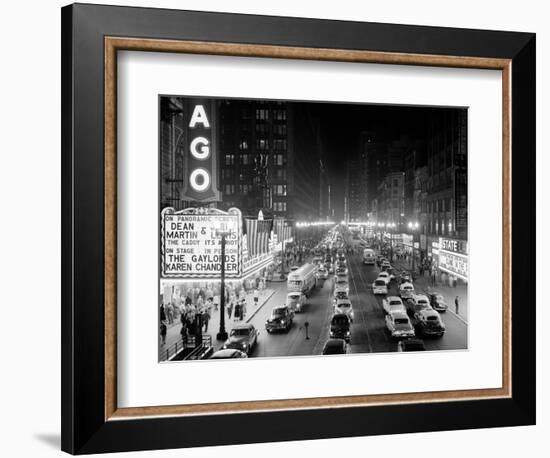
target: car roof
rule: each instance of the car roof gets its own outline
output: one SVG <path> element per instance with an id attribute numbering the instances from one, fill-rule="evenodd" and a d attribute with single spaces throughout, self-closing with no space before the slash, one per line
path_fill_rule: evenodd
<path id="1" fill-rule="evenodd" d="M 408 321 L 408 315 L 404 312 L 400 310 L 395 310 L 397 311 L 390 311 L 390 316 L 391 314 L 394 319 L 397 318 L 406 318 Z"/>
<path id="2" fill-rule="evenodd" d="M 431 308 L 427 308 L 420 310 L 419 313 L 420 314 L 428 316 L 440 316 L 438 312 Z"/>
<path id="3" fill-rule="evenodd" d="M 388 302 L 394 300 L 396 300 L 402 302 L 401 298 L 397 296 L 387 296 L 387 300 Z"/>
<path id="4" fill-rule="evenodd" d="M 338 304 L 343 303 L 347 303 L 351 304 L 351 303 L 350 299 L 346 297 L 347 298 L 338 298 L 336 303 Z"/>
<path id="5" fill-rule="evenodd" d="M 325 347 L 332 346 L 341 346 L 345 345 L 345 340 L 343 339 L 338 339 L 332 338 L 326 341 L 328 342 L 325 343 Z"/>
<path id="6" fill-rule="evenodd" d="M 248 323 L 241 323 L 233 326 L 232 330 L 239 329 L 250 329 L 255 327 L 252 324 Z"/>
<path id="7" fill-rule="evenodd" d="M 416 294 L 416 297 L 415 295 L 416 300 L 423 299 L 427 301 L 429 301 L 428 297 L 424 294 Z"/>
<path id="8" fill-rule="evenodd" d="M 242 352 L 236 349 L 222 349 L 217 351 L 212 354 L 211 358 L 218 356 L 229 356 L 233 355 L 237 353 L 242 353 Z"/>
<path id="9" fill-rule="evenodd" d="M 405 282 L 401 284 L 400 287 L 401 288 L 411 286 L 409 287 L 414 287 L 412 283 L 408 282 Z"/>

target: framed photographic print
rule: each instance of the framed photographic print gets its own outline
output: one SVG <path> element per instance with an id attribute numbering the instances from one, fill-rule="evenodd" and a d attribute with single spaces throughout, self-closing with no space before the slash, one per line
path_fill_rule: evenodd
<path id="1" fill-rule="evenodd" d="M 62 449 L 75 454 L 534 424 L 535 416 L 535 292 L 529 285 L 535 274 L 535 42 L 534 34 L 92 5 L 73 5 L 62 8 L 62 210 L 63 263 L 62 344 Z"/>

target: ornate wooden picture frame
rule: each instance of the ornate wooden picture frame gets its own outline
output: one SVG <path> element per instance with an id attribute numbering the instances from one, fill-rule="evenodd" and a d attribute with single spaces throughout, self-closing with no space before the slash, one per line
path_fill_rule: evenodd
<path id="1" fill-rule="evenodd" d="M 535 420 L 535 314 L 522 312 L 525 303 L 535 303 L 534 290 L 513 290 L 513 283 L 523 284 L 535 274 L 535 206 L 535 38 L 534 34 L 379 24 L 88 5 L 71 5 L 62 9 L 62 214 L 62 449 L 73 454 L 380 434 L 534 424 Z M 119 408 L 117 402 L 117 160 L 117 53 L 122 50 L 252 57 L 489 69 L 502 71 L 502 225 L 503 235 L 502 258 L 502 384 L 501 388 L 374 395 Z"/>

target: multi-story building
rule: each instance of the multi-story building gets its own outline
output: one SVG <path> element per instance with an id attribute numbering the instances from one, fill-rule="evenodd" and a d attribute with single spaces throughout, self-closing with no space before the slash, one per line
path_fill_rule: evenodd
<path id="1" fill-rule="evenodd" d="M 360 164 L 360 159 L 352 159 L 347 161 L 345 185 L 344 210 L 344 220 L 347 222 L 355 222 L 364 221 L 366 216 L 364 213 L 364 190 L 366 183 L 363 182 Z"/>
<path id="2" fill-rule="evenodd" d="M 450 109 L 441 111 L 437 116 L 433 116 L 430 123 L 430 134 L 427 149 L 427 162 L 428 172 L 426 205 L 427 209 L 426 233 L 433 236 L 445 236 L 460 239 L 467 239 L 467 134 L 466 109 Z"/>
<path id="3" fill-rule="evenodd" d="M 221 206 L 227 208 L 234 206 L 241 208 L 244 214 L 255 215 L 261 208 L 266 215 L 270 213 L 290 219 L 317 219 L 320 206 L 320 185 L 321 169 L 318 123 L 310 114 L 307 107 L 302 104 L 276 101 L 246 100 L 224 100 L 220 107 L 220 140 L 221 182 L 223 198 Z"/>
<path id="4" fill-rule="evenodd" d="M 256 216 L 261 209 L 265 215 L 283 216 L 288 219 L 318 219 L 322 210 L 322 198 L 319 121 L 311 114 L 307 104 L 275 101 L 226 99 L 212 102 L 212 146 L 217 152 L 217 173 L 221 200 L 207 204 L 224 209 L 232 207 L 240 208 L 244 215 Z M 179 146 L 189 114 L 185 112 L 186 97 L 162 97 L 161 102 L 160 146 L 162 158 L 161 183 L 161 206 L 170 206 L 180 209 L 198 203 L 182 201 L 180 197 L 183 184 L 184 164 Z M 328 212 L 329 197 L 325 195 L 324 211 Z"/>
<path id="5" fill-rule="evenodd" d="M 383 179 L 378 188 L 377 207 L 377 217 L 378 221 L 392 223 L 398 225 L 403 224 L 405 199 L 404 198 L 404 172 L 391 172 Z"/>

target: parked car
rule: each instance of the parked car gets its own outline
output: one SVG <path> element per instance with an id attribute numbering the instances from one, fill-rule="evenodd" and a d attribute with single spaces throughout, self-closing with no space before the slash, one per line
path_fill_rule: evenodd
<path id="1" fill-rule="evenodd" d="M 407 283 L 402 283 L 398 288 L 399 295 L 404 302 L 406 299 L 413 298 L 415 293 L 414 287 L 412 283 L 406 282 Z"/>
<path id="2" fill-rule="evenodd" d="M 439 312 L 445 312 L 448 310 L 448 306 L 445 299 L 443 295 L 437 292 L 432 292 L 428 294 L 428 296 L 431 307 L 435 310 Z"/>
<path id="3" fill-rule="evenodd" d="M 249 355 L 256 346 L 258 342 L 259 331 L 250 323 L 244 323 L 242 324 L 237 324 L 231 331 L 229 337 L 225 342 L 222 349 L 237 349 Z"/>
<path id="4" fill-rule="evenodd" d="M 348 345 L 345 339 L 331 339 L 326 342 L 322 352 L 323 355 L 346 354 Z"/>
<path id="5" fill-rule="evenodd" d="M 353 322 L 354 318 L 354 313 L 352 304 L 348 297 L 344 299 L 337 299 L 336 302 L 334 312 L 337 313 L 341 313 L 345 314 L 349 317 L 351 322 Z"/>
<path id="6" fill-rule="evenodd" d="M 421 339 L 413 338 L 408 338 L 399 341 L 398 344 L 397 351 L 400 352 L 423 351 L 427 350 L 426 349 L 424 343 Z"/>
<path id="7" fill-rule="evenodd" d="M 395 296 L 389 296 L 385 299 L 384 299 L 382 303 L 384 311 L 387 313 L 390 313 L 394 311 L 398 311 L 405 312 L 406 314 L 406 309 L 402 301 L 399 297 Z"/>
<path id="8" fill-rule="evenodd" d="M 291 292 L 287 294 L 286 305 L 293 312 L 300 313 L 305 305 L 307 300 L 305 294 L 298 292 Z"/>
<path id="9" fill-rule="evenodd" d="M 236 349 L 223 349 L 218 351 L 214 352 L 210 358 L 211 359 L 229 359 L 242 358 L 246 358 L 248 357 L 246 353 L 240 350 Z"/>
<path id="10" fill-rule="evenodd" d="M 349 317 L 345 314 L 341 313 L 337 313 L 332 317 L 330 325 L 330 330 L 329 332 L 330 338 L 334 338 L 343 339 L 347 342 L 349 342 L 351 337 L 351 322 Z"/>
<path id="11" fill-rule="evenodd" d="M 275 331 L 283 330 L 287 332 L 289 331 L 292 325 L 293 321 L 293 314 L 288 306 L 280 306 L 272 309 L 270 317 L 266 320 L 265 327 L 268 333 Z"/>
<path id="12" fill-rule="evenodd" d="M 381 294 L 383 295 L 388 294 L 388 288 L 386 280 L 382 278 L 378 278 L 373 282 L 372 286 L 373 294 L 377 295 Z"/>
<path id="13" fill-rule="evenodd" d="M 414 318 L 416 327 L 420 334 L 427 336 L 433 336 L 442 337 L 445 333 L 445 326 L 440 317 L 439 313 L 431 308 L 425 308 L 415 313 Z"/>
<path id="14" fill-rule="evenodd" d="M 415 337 L 415 331 L 407 314 L 403 312 L 393 312 L 388 314 L 387 314 L 385 319 L 387 328 L 393 338 Z"/>

